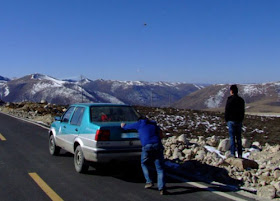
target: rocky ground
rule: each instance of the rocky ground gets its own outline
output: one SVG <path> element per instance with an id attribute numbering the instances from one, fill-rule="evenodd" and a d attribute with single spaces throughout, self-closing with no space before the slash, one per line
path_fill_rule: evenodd
<path id="1" fill-rule="evenodd" d="M 206 181 L 214 181 L 236 186 L 249 191 L 253 192 L 262 197 L 270 199 L 279 199 L 280 195 L 280 117 L 270 117 L 246 115 L 243 128 L 243 144 L 244 150 L 243 159 L 233 158 L 229 157 L 229 147 L 228 132 L 223 117 L 222 113 L 175 109 L 173 108 L 153 108 L 136 106 L 135 108 L 142 114 L 147 116 L 152 119 L 156 120 L 164 132 L 166 136 L 163 142 L 165 149 L 165 157 L 167 161 L 171 161 L 179 166 L 180 170 L 196 176 Z M 0 111 L 12 114 L 20 117 L 42 122 L 48 125 L 52 122 L 54 116 L 61 116 L 67 107 L 47 103 L 43 101 L 40 103 L 32 103 L 28 102 L 22 103 L 2 103 Z"/>

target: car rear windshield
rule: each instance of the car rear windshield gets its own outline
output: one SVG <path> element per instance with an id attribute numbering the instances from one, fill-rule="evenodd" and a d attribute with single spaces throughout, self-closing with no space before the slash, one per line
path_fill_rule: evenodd
<path id="1" fill-rule="evenodd" d="M 130 106 L 92 106 L 90 112 L 91 110 L 91 121 L 94 122 L 114 122 L 133 121 L 137 121 L 140 116 L 140 114 L 136 112 L 134 108 Z"/>

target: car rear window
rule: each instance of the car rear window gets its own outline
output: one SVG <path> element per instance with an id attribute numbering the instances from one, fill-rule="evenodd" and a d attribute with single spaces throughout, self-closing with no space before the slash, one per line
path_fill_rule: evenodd
<path id="1" fill-rule="evenodd" d="M 137 121 L 140 115 L 140 114 L 136 112 L 134 108 L 130 106 L 92 106 L 91 109 L 91 121 L 94 122 L 114 122 L 133 121 Z"/>

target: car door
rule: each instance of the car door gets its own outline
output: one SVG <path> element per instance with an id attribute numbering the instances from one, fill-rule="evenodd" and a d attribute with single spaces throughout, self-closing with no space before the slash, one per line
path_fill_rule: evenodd
<path id="1" fill-rule="evenodd" d="M 57 139 L 58 137 L 59 144 L 62 148 L 72 153 L 74 152 L 73 148 L 74 140 L 78 135 L 79 134 L 80 126 L 84 111 L 84 108 L 82 107 L 70 107 L 66 112 L 62 118 L 61 123 L 58 134 Z"/>

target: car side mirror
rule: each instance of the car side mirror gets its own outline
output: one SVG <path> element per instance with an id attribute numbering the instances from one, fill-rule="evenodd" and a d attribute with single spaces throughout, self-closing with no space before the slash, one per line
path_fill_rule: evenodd
<path id="1" fill-rule="evenodd" d="M 61 117 L 57 116 L 55 117 L 55 121 L 61 121 Z"/>

